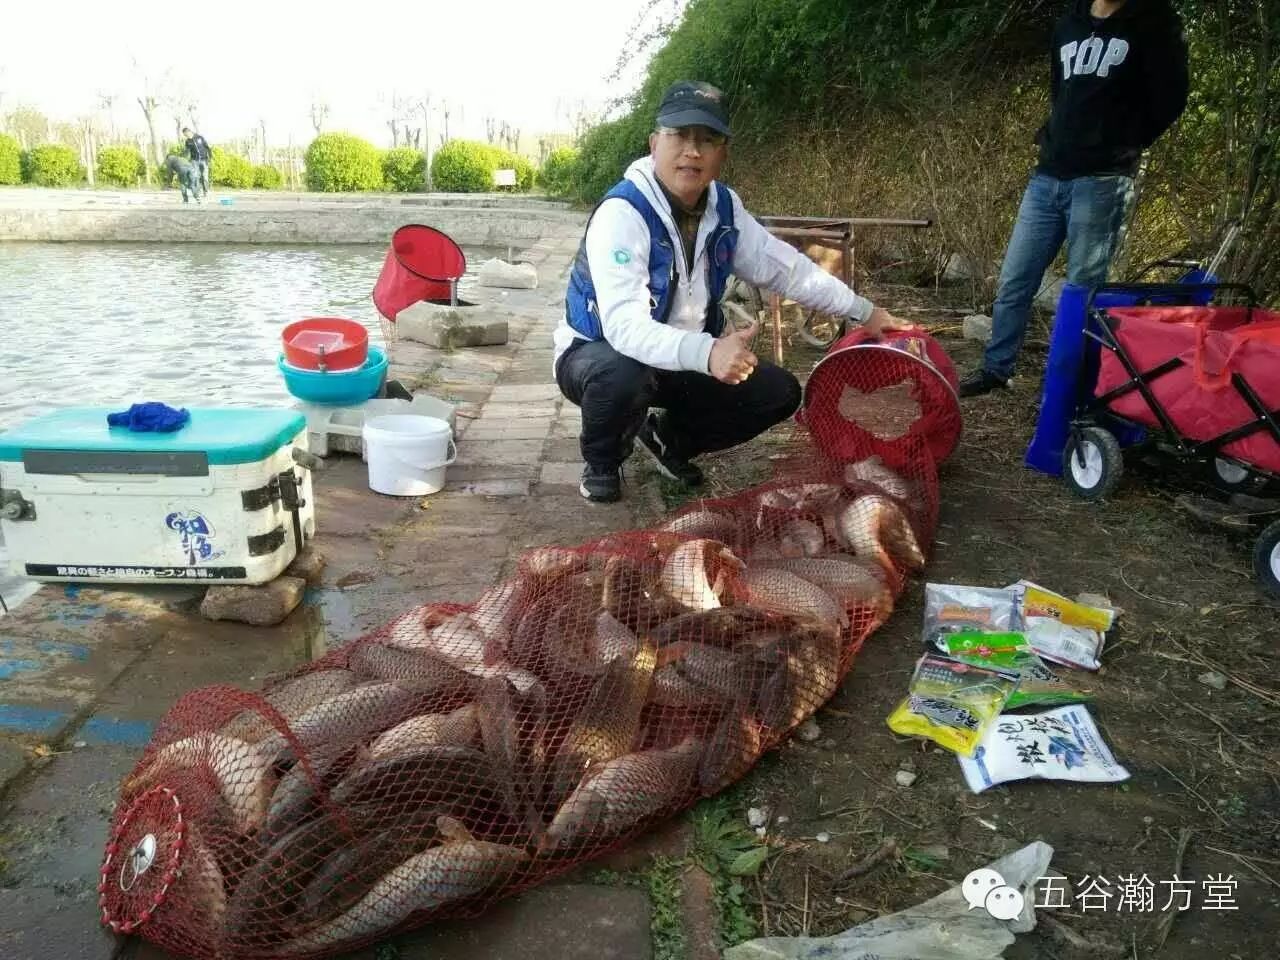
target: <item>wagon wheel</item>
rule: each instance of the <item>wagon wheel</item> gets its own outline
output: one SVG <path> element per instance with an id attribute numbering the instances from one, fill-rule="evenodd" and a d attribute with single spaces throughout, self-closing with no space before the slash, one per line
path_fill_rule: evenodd
<path id="1" fill-rule="evenodd" d="M 1256 543 L 1253 557 L 1255 572 L 1260 584 L 1272 596 L 1280 600 L 1280 520 L 1277 520 L 1264 529 Z"/>
<path id="2" fill-rule="evenodd" d="M 844 334 L 848 318 L 822 313 L 815 310 L 807 310 L 802 316 L 798 331 L 802 339 L 811 345 L 826 350 Z"/>
<path id="3" fill-rule="evenodd" d="M 1072 432 L 1063 454 L 1063 479 L 1068 488 L 1083 499 L 1092 500 L 1102 499 L 1110 495 L 1116 488 L 1123 472 L 1123 457 L 1118 441 L 1108 430 L 1098 427 L 1087 427 Z"/>

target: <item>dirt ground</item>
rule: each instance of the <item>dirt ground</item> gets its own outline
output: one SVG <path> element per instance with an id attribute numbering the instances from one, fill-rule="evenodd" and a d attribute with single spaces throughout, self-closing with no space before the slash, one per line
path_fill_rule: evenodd
<path id="1" fill-rule="evenodd" d="M 910 584 L 891 620 L 868 640 L 840 691 L 816 717 L 822 733 L 814 743 L 794 739 L 766 758 L 734 792 L 733 803 L 768 810 L 775 853 L 749 889 L 760 935 L 827 935 L 935 896 L 984 863 L 1040 838 L 1056 849 L 1051 868 L 1066 876 L 1068 908 L 1038 911 L 1043 922 L 1007 952 L 1009 957 L 1072 960 L 1103 956 L 1184 960 L 1211 955 L 1238 960 L 1273 956 L 1280 933 L 1280 667 L 1280 606 L 1264 597 L 1252 579 L 1248 542 L 1199 527 L 1173 504 L 1179 490 L 1159 469 L 1134 465 L 1111 500 L 1093 505 L 1074 498 L 1059 481 L 1031 472 L 1021 464 L 1036 414 L 1048 334 L 1042 317 L 1029 339 L 1020 375 L 1007 390 L 966 402 L 963 445 L 943 468 L 941 521 L 927 580 L 1001 587 L 1023 576 L 1071 596 L 1085 591 L 1107 595 L 1122 611 L 1097 674 L 1062 670 L 1065 679 L 1093 692 L 1092 714 L 1130 780 L 1115 786 L 1026 780 L 972 795 L 948 751 L 891 733 L 884 720 L 904 695 L 920 648 L 924 578 Z M 873 297 L 934 331 L 962 371 L 977 360 L 981 348 L 960 338 L 961 294 L 881 285 Z M 769 476 L 773 437 L 705 462 L 712 496 L 728 494 Z M 891 839 L 904 854 L 842 884 L 836 877 Z M 803 377 L 819 353 L 788 337 L 785 362 Z M 1154 886 L 1154 903 L 1121 906 L 1121 889 L 1146 883 Z M 1194 882 L 1189 910 L 1169 904 L 1174 877 Z M 1088 878 L 1103 878 L 1111 899 L 1075 899 L 1088 888 Z M 1227 677 L 1221 691 L 1198 678 L 1213 670 Z M 1225 890 L 1224 910 L 1206 909 L 1209 894 Z M 903 767 L 919 775 L 910 788 L 894 782 Z M 1191 832 L 1179 867 L 1177 851 L 1182 830 Z M 1228 877 L 1234 886 L 1207 888 L 1204 881 Z M 769 357 L 769 340 L 762 335 L 756 348 Z M 664 487 L 668 507 L 681 498 Z"/>

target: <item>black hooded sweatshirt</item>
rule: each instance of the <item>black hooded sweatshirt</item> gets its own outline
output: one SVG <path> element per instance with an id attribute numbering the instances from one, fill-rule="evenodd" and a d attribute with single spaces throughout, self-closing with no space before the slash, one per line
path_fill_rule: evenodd
<path id="1" fill-rule="evenodd" d="M 1187 52 L 1180 19 L 1167 0 L 1130 0 L 1106 19 L 1091 16 L 1091 0 L 1073 0 L 1072 9 L 1059 20 L 1054 30 L 1051 51 L 1051 115 L 1035 138 L 1040 147 L 1039 171 L 1064 180 L 1084 176 L 1135 175 L 1141 153 L 1177 120 L 1186 106 L 1188 87 Z"/>

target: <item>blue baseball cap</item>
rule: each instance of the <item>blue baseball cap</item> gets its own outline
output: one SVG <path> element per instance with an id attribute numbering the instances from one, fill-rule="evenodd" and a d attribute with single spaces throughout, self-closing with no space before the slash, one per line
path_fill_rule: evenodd
<path id="1" fill-rule="evenodd" d="M 731 135 L 722 91 L 707 83 L 695 81 L 682 81 L 674 84 L 664 92 L 658 111 L 657 125 L 675 128 L 704 126 L 727 137 Z"/>

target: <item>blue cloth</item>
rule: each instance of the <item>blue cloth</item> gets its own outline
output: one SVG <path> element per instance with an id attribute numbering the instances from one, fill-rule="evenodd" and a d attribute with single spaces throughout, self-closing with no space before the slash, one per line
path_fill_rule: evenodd
<path id="1" fill-rule="evenodd" d="M 159 402 L 134 403 L 127 411 L 107 414 L 108 424 L 113 427 L 124 427 L 134 432 L 173 432 L 179 430 L 190 421 L 190 414 L 186 408 L 176 409 Z"/>
<path id="2" fill-rule="evenodd" d="M 993 331 L 984 356 L 983 368 L 1004 380 L 1012 375 L 1028 325 L 1032 303 L 1045 273 L 1065 241 L 1067 245 L 1068 282 L 1087 289 L 1104 282 L 1133 189 L 1133 180 L 1125 176 L 1082 177 L 1064 181 L 1039 172 L 1033 175 L 1023 196 L 1001 271 L 999 287 L 993 311 Z"/>

